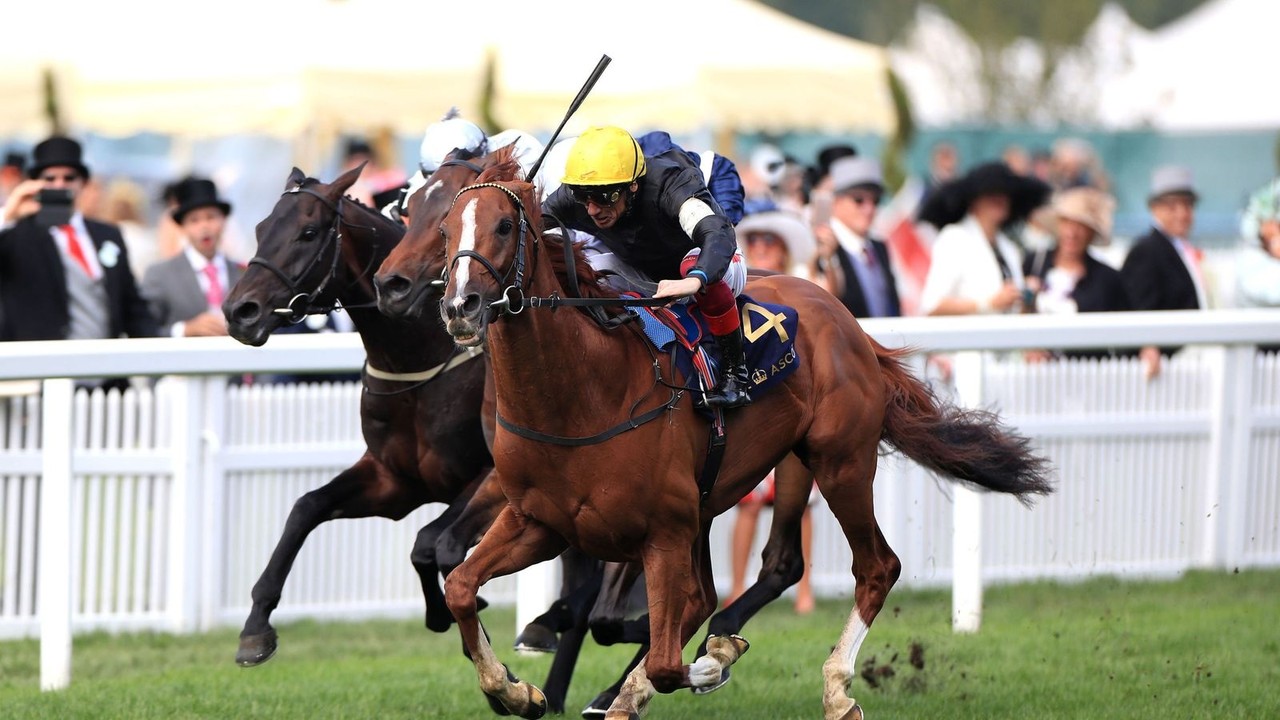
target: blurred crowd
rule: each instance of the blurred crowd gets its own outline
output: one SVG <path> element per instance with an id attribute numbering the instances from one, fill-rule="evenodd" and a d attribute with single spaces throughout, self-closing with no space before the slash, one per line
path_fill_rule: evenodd
<path id="1" fill-rule="evenodd" d="M 1108 193 L 1108 176 L 1089 144 L 1068 137 L 1041 151 L 1009 146 L 999 157 L 967 162 L 946 142 L 933 146 L 927 171 L 891 192 L 879 161 L 846 144 L 829 145 L 805 163 L 765 143 L 740 160 L 682 150 L 666 133 L 654 132 L 637 139 L 646 156 L 683 153 L 703 171 L 707 186 L 736 226 L 737 241 L 749 267 L 805 277 L 833 294 L 858 318 L 927 315 L 1106 312 L 1140 310 L 1208 310 L 1223 296 L 1242 306 L 1280 307 L 1280 178 L 1257 190 L 1243 211 L 1232 289 L 1214 288 L 1194 231 L 1199 190 L 1189 169 L 1173 163 L 1152 169 L 1148 195 L 1149 229 L 1123 248 L 1111 242 L 1115 202 Z M 166 336 L 183 337 L 227 335 L 221 303 L 245 270 L 245 258 L 226 250 L 230 204 L 210 177 L 177 177 L 154 199 L 129 180 L 95 178 L 76 140 L 53 136 L 35 145 L 30 154 L 8 153 L 0 170 L 0 341 Z M 394 217 L 405 196 L 456 146 L 481 151 L 512 143 L 526 168 L 542 149 L 530 136 L 511 131 L 490 137 L 453 113 L 429 127 L 411 173 L 398 169 L 384 146 L 352 138 L 343 148 L 341 170 L 365 167 L 350 194 Z M 733 539 L 731 600 L 742 592 L 759 512 L 771 502 L 772 486 L 768 479 L 740 503 Z M 1165 357 L 1179 349 L 1150 347 L 1139 350 L 1033 351 L 1024 354 L 1029 363 L 1064 357 L 1139 356 L 1148 378 L 1158 376 Z M 286 328 L 285 332 L 351 331 L 351 324 L 340 311 Z M 795 597 L 798 612 L 813 609 L 807 570 Z M 950 369 L 945 356 L 932 364 L 945 379 Z M 90 384 L 120 387 L 127 379 L 104 379 Z M 807 515 L 802 532 L 807 552 L 812 533 Z M 554 189 L 559 177 L 547 177 L 543 192 Z"/>

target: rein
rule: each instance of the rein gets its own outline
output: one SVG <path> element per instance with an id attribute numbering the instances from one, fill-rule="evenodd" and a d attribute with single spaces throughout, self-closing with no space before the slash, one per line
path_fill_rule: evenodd
<path id="1" fill-rule="evenodd" d="M 265 258 L 256 255 L 247 264 L 261 266 L 272 273 L 285 284 L 292 296 L 285 307 L 271 310 L 275 314 L 288 316 L 288 321 L 293 324 L 300 322 L 309 314 L 326 314 L 334 308 L 317 305 L 315 300 L 336 276 L 339 263 L 341 259 L 342 225 L 361 229 L 374 230 L 374 228 L 355 225 L 346 219 L 341 207 L 344 197 L 336 205 L 323 195 L 299 183 L 281 195 L 305 193 L 314 197 L 335 213 L 335 217 L 325 237 L 325 245 L 296 279 L 291 279 L 285 272 Z M 309 292 L 302 291 L 298 285 L 311 274 L 320 262 L 331 244 L 333 248 L 332 257 L 329 268 L 317 287 Z M 369 265 L 358 277 L 362 277 L 372 266 L 373 259 L 371 254 Z"/>

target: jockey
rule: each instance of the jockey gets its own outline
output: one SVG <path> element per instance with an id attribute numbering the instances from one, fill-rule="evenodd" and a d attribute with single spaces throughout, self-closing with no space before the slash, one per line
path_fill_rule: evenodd
<path id="1" fill-rule="evenodd" d="M 590 233 L 623 261 L 659 282 L 655 297 L 675 299 L 693 295 L 721 351 L 723 368 L 716 387 L 705 397 L 709 407 L 732 408 L 751 403 L 747 390 L 750 386 L 743 349 L 743 335 L 735 298 L 746 287 L 745 263 L 738 252 L 733 226 L 710 194 L 698 169 L 660 157 L 646 157 L 629 132 L 617 127 L 593 127 L 578 137 L 568 155 L 561 187 L 546 199 L 542 208 L 572 229 Z"/>

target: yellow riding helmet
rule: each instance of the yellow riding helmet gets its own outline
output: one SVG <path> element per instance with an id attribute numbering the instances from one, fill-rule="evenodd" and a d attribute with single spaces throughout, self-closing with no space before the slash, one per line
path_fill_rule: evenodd
<path id="1" fill-rule="evenodd" d="M 626 130 L 615 126 L 591 127 L 581 134 L 571 147 L 566 163 L 562 184 L 573 186 L 601 186 L 629 184 L 646 173 L 646 162 L 640 146 Z"/>

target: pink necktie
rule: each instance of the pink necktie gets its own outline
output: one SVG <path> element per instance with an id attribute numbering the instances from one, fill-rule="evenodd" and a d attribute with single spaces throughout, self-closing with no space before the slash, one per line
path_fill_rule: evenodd
<path id="1" fill-rule="evenodd" d="M 95 274 L 87 259 L 81 246 L 73 226 L 68 224 L 60 227 L 67 237 L 68 252 L 71 257 L 90 279 L 96 279 Z"/>
<path id="2" fill-rule="evenodd" d="M 223 292 L 218 276 L 217 268 L 210 262 L 205 265 L 203 271 L 207 281 L 206 297 L 209 308 L 214 309 L 220 308 L 224 299 Z"/>

